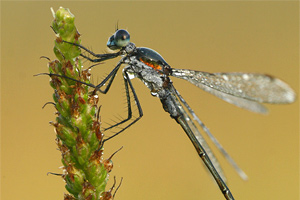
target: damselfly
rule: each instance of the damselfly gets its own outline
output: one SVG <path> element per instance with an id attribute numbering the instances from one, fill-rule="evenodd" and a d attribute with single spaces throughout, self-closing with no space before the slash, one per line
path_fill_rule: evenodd
<path id="1" fill-rule="evenodd" d="M 241 170 L 208 129 L 197 116 L 173 85 L 170 76 L 186 80 L 200 88 L 222 99 L 239 107 L 255 112 L 266 114 L 267 110 L 261 103 L 285 104 L 294 102 L 296 94 L 287 84 L 280 80 L 269 75 L 249 73 L 212 73 L 183 69 L 173 69 L 158 53 L 151 49 L 143 47 L 136 47 L 135 44 L 130 42 L 130 35 L 125 29 L 119 29 L 109 39 L 107 43 L 108 48 L 112 50 L 118 50 L 116 53 L 96 54 L 84 47 L 74 43 L 69 43 L 79 47 L 96 58 L 93 59 L 83 54 L 80 55 L 92 62 L 100 62 L 122 56 L 121 60 L 101 83 L 97 85 L 78 81 L 89 86 L 102 93 L 107 93 L 121 65 L 126 65 L 123 69 L 123 76 L 125 85 L 128 109 L 128 117 L 106 129 L 107 130 L 128 122 L 126 126 L 118 132 L 104 140 L 104 142 L 116 136 L 139 120 L 143 115 L 142 109 L 131 81 L 132 78 L 139 78 L 150 90 L 152 95 L 159 98 L 165 111 L 182 127 L 193 144 L 197 152 L 212 175 L 226 199 L 235 199 L 226 184 L 225 178 L 218 162 L 208 145 L 194 123 L 197 122 L 237 172 L 243 179 L 247 179 L 247 175 Z M 129 121 L 132 117 L 132 109 L 130 91 L 133 95 L 134 100 L 139 112 L 139 116 L 129 123 Z"/>

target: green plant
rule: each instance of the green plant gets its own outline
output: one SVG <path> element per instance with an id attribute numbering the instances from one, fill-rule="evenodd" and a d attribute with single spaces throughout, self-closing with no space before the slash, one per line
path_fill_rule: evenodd
<path id="1" fill-rule="evenodd" d="M 89 70 L 83 70 L 81 61 L 78 56 L 80 55 L 80 48 L 71 44 L 65 43 L 64 41 L 80 44 L 80 35 L 77 30 L 74 23 L 75 17 L 69 10 L 61 7 L 56 12 L 52 11 L 54 18 L 52 23 L 52 27 L 57 37 L 55 41 L 54 52 L 58 60 L 49 62 L 50 84 L 54 90 L 53 97 L 57 116 L 55 122 L 50 122 L 55 128 L 57 138 L 56 141 L 62 156 L 63 170 L 62 176 L 66 183 L 66 190 L 70 193 L 65 195 L 64 199 L 83 199 L 96 200 L 100 199 L 104 200 L 112 198 L 111 192 L 112 188 L 107 192 L 104 191 L 108 180 L 108 174 L 112 168 L 111 158 L 105 160 L 102 156 L 104 151 L 100 146 L 103 136 L 100 129 L 99 112 L 100 110 L 97 105 L 98 101 L 98 97 L 94 92 L 90 93 L 88 90 L 88 86 L 64 77 L 65 76 L 84 82 L 89 82 L 90 73 Z"/>

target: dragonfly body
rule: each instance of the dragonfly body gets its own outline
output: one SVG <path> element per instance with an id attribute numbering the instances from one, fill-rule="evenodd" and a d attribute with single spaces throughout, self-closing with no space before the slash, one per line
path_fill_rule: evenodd
<path id="1" fill-rule="evenodd" d="M 191 120 L 185 112 L 180 103 L 176 95 L 176 91 L 169 76 L 172 72 L 172 69 L 162 57 L 158 53 L 151 49 L 142 47 L 143 48 L 135 48 L 133 43 L 130 46 L 130 50 L 125 50 L 128 54 L 120 61 L 128 65 L 123 69 L 124 77 L 126 78 L 131 76 L 126 76 L 129 74 L 133 75 L 132 78 L 139 78 L 150 90 L 152 95 L 158 97 L 162 104 L 165 111 L 169 113 L 171 118 L 175 119 L 177 123 L 181 125 L 181 126 L 188 136 L 193 144 L 198 154 L 214 177 L 221 190 L 226 198 L 227 199 L 234 199 L 230 191 L 214 166 L 208 155 L 205 150 L 200 143 L 200 141 L 204 142 L 203 138 L 197 138 L 196 136 L 201 134 L 197 130 L 193 125 L 188 123 Z M 194 130 L 190 129 L 192 125 Z M 208 149 L 208 146 L 205 142 L 205 145 Z"/>
<path id="2" fill-rule="evenodd" d="M 81 56 L 93 62 L 99 62 L 121 56 L 123 56 L 116 66 L 102 82 L 96 86 L 88 83 L 80 82 L 94 88 L 102 93 L 107 93 L 121 65 L 126 65 L 123 70 L 123 74 L 125 85 L 128 109 L 128 117 L 120 122 L 113 125 L 106 129 L 110 129 L 129 121 L 132 117 L 130 94 L 131 89 L 139 114 L 139 116 L 118 132 L 103 141 L 104 142 L 114 137 L 122 132 L 141 118 L 143 114 L 139 101 L 131 82 L 131 78 L 138 78 L 149 88 L 152 95 L 159 98 L 165 111 L 169 113 L 172 118 L 182 127 L 193 144 L 198 154 L 214 178 L 225 198 L 233 200 L 234 198 L 226 184 L 226 179 L 217 160 L 199 131 L 194 122 L 198 123 L 220 151 L 243 179 L 247 179 L 246 175 L 237 165 L 221 145 L 202 122 L 175 88 L 170 78 L 172 76 L 186 80 L 200 88 L 228 102 L 251 111 L 261 113 L 266 113 L 267 109 L 260 103 L 274 103 L 279 104 L 292 103 L 295 99 L 295 94 L 291 88 L 284 82 L 271 76 L 262 74 L 244 73 L 212 73 L 181 69 L 172 69 L 160 54 L 151 49 L 143 47 L 137 47 L 129 41 L 130 37 L 129 33 L 125 30 L 121 29 L 116 31 L 108 40 L 107 45 L 111 50 L 120 50 L 116 53 L 106 54 L 96 54 L 82 46 L 74 43 L 69 43 L 79 47 L 94 56 L 96 60 L 82 54 Z M 107 86 L 102 90 L 103 86 Z"/>

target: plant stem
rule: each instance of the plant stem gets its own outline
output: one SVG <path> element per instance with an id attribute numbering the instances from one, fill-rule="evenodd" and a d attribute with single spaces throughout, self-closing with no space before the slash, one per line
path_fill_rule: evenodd
<path id="1" fill-rule="evenodd" d="M 103 149 L 99 150 L 103 135 L 100 130 L 98 102 L 98 95 L 88 93 L 88 86 L 69 79 L 53 75 L 54 74 L 66 76 L 84 82 L 89 82 L 90 74 L 88 70 L 82 70 L 82 66 L 81 61 L 78 57 L 81 51 L 77 46 L 63 42 L 64 41 L 80 44 L 80 35 L 77 30 L 74 23 L 75 16 L 67 9 L 60 7 L 55 14 L 52 9 L 54 19 L 52 27 L 57 37 L 55 41 L 54 52 L 58 60 L 51 61 L 49 64 L 50 80 L 50 84 L 54 91 L 53 97 L 57 116 L 55 122 L 50 122 L 55 128 L 57 136 L 56 141 L 62 156 L 63 170 L 63 177 L 66 183 L 66 189 L 71 194 L 66 194 L 64 199 L 87 199 L 91 200 L 106 199 L 106 194 L 105 189 L 108 179 L 108 173 L 110 168 L 108 160 L 102 160 Z"/>

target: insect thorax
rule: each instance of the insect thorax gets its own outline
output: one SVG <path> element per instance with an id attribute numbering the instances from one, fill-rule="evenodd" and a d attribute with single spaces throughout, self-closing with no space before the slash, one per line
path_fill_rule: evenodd
<path id="1" fill-rule="evenodd" d="M 136 56 L 130 56 L 125 60 L 128 65 L 123 69 L 125 70 L 129 73 L 134 75 L 134 77 L 139 78 L 150 90 L 152 94 L 153 95 L 157 95 L 153 93 L 156 93 L 163 88 L 164 82 L 168 76 L 162 73 L 161 73 L 150 66 L 147 65 L 136 58 Z"/>

